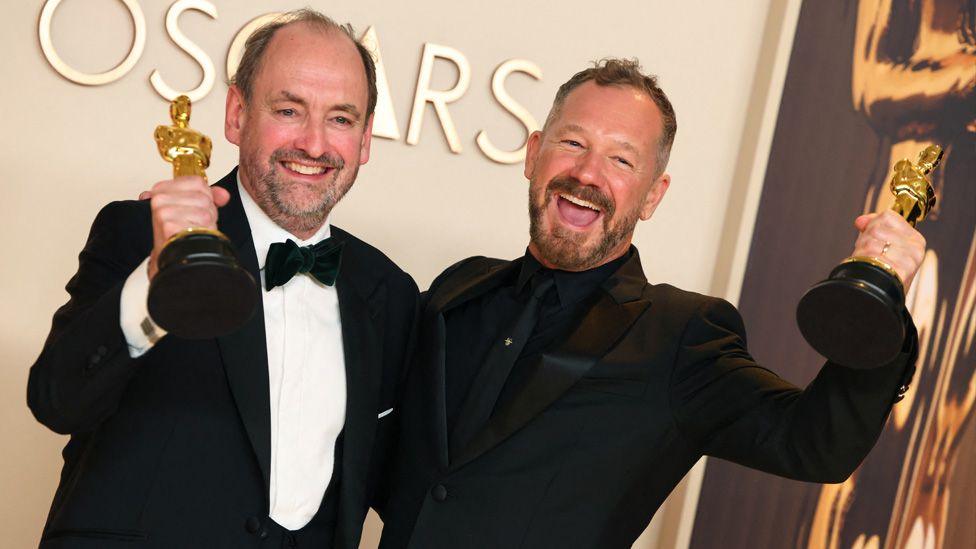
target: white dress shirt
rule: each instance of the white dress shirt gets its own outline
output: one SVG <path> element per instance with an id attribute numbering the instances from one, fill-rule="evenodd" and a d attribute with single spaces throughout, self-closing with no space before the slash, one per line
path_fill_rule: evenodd
<path id="1" fill-rule="evenodd" d="M 264 290 L 265 261 L 270 244 L 290 238 L 300 246 L 311 245 L 330 236 L 330 226 L 328 222 L 308 240 L 299 240 L 269 218 L 254 201 L 238 181 L 238 188 L 252 236 L 260 270 L 268 363 L 270 398 L 271 449 L 269 515 L 277 523 L 290 530 L 300 529 L 310 521 L 317 511 L 333 474 L 336 440 L 345 422 L 346 382 L 340 314 L 336 289 L 322 284 L 306 274 L 298 274 L 288 282 L 269 291 Z M 121 294 L 121 327 L 133 359 L 146 352 L 166 333 L 149 319 L 146 302 L 148 294 L 147 258 L 127 279 Z"/>

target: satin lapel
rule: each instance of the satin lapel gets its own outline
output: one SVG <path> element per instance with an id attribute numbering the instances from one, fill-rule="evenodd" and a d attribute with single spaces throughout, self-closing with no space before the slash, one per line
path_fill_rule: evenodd
<path id="1" fill-rule="evenodd" d="M 491 264 L 471 274 L 464 273 L 465 267 L 444 281 L 437 290 L 436 295 L 431 296 L 428 305 L 429 309 L 441 314 L 452 308 L 477 297 L 497 287 L 505 281 L 508 275 L 521 267 L 521 258 L 510 262 L 504 262 Z"/>
<path id="2" fill-rule="evenodd" d="M 347 233 L 333 226 L 332 237 L 345 242 L 342 263 L 336 283 L 340 310 L 346 379 L 346 415 L 343 433 L 342 471 L 341 490 L 363 490 L 367 471 L 364 457 L 369 455 L 376 429 L 382 371 L 383 336 L 382 327 L 376 319 L 386 305 L 386 286 L 379 283 L 367 267 L 356 260 L 356 242 L 345 237 Z M 360 512 L 355 503 L 359 498 L 340 498 L 340 515 L 349 515 L 351 520 Z"/>
<path id="3" fill-rule="evenodd" d="M 269 484 L 269 473 L 271 456 L 270 439 L 270 403 L 266 341 L 262 301 L 259 297 L 254 315 L 241 329 L 217 340 L 225 372 L 240 415 L 263 475 L 266 488 Z M 219 211 L 218 228 L 229 237 L 237 252 L 240 263 L 260 285 L 258 264 L 250 231 L 238 191 L 236 169 L 216 184 L 230 191 L 230 202 Z"/>
<path id="4" fill-rule="evenodd" d="M 555 347 L 554 351 L 543 354 L 524 386 L 512 400 L 496 411 L 482 431 L 450 463 L 451 470 L 456 470 L 502 442 L 538 415 L 568 390 L 617 343 L 625 336 L 633 324 L 650 305 L 650 301 L 642 297 L 646 281 L 641 270 L 638 254 L 633 250 L 633 256 L 603 286 L 596 301 L 570 335 Z"/>
<path id="5" fill-rule="evenodd" d="M 434 430 L 431 434 L 438 464 L 442 468 L 446 468 L 449 460 L 446 409 L 446 332 L 445 315 L 446 311 L 477 297 L 499 286 L 510 274 L 521 266 L 521 260 L 490 265 L 477 271 L 472 276 L 462 272 L 455 273 L 439 286 L 434 295 L 430 296 L 424 314 L 423 334 L 431 334 L 431 337 L 421 336 L 422 362 L 425 374 L 425 384 L 432 392 L 426 400 L 431 408 L 430 413 Z"/>
<path id="6" fill-rule="evenodd" d="M 421 348 L 420 363 L 424 365 L 422 372 L 423 378 L 421 390 L 426 393 L 423 406 L 427 407 L 427 417 L 432 418 L 428 423 L 432 429 L 428 432 L 439 470 L 446 468 L 448 463 L 448 442 L 446 412 L 446 384 L 445 361 L 446 330 L 443 312 L 434 312 L 424 316 L 421 334 L 431 334 L 430 338 L 423 335 L 420 342 Z"/>

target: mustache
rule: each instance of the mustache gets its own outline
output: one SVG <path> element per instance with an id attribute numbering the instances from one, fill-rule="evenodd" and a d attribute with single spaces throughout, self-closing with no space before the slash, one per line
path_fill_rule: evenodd
<path id="1" fill-rule="evenodd" d="M 548 203 L 556 193 L 568 194 L 589 202 L 597 206 L 606 214 L 608 218 L 612 216 L 615 210 L 615 206 L 612 200 L 598 189 L 592 186 L 582 184 L 580 181 L 572 177 L 560 177 L 552 179 L 546 189 L 546 203 Z"/>
<path id="2" fill-rule="evenodd" d="M 340 156 L 326 153 L 316 157 L 312 157 L 303 151 L 292 149 L 278 149 L 272 153 L 269 162 L 273 164 L 284 161 L 289 161 L 304 162 L 310 164 L 321 165 L 338 170 L 344 169 L 344 159 Z"/>

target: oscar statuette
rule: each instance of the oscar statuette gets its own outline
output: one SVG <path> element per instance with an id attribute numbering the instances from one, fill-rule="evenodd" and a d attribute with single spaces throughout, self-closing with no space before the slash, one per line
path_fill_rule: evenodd
<path id="1" fill-rule="evenodd" d="M 148 299 L 148 310 L 153 321 L 172 334 L 185 339 L 205 339 L 225 335 L 239 329 L 252 315 L 259 296 L 254 278 L 240 265 L 230 240 L 218 230 L 199 227 L 190 227 L 168 239 L 157 257 L 158 270 L 150 284 Z M 173 166 L 173 177 L 194 175 L 206 178 L 205 170 L 209 165 L 212 143 L 207 136 L 189 128 L 190 99 L 181 95 L 170 104 L 171 126 L 157 126 L 154 135 L 160 155 Z"/>
<path id="2" fill-rule="evenodd" d="M 805 339 L 819 353 L 829 360 L 841 365 L 864 369 L 881 366 L 893 360 L 902 349 L 905 336 L 904 314 L 906 289 L 895 271 L 883 258 L 854 256 L 848 258 L 832 270 L 828 278 L 810 288 L 800 300 L 796 313 L 798 326 Z M 905 218 L 913 227 L 925 218 L 936 202 L 934 190 L 927 175 L 941 162 L 943 152 L 940 146 L 932 145 L 921 152 L 915 165 L 905 158 L 894 165 L 889 189 L 895 196 L 894 211 Z"/>

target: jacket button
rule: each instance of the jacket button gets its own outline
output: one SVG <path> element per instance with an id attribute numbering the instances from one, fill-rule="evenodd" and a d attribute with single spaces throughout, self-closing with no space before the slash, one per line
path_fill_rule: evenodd
<path id="1" fill-rule="evenodd" d="M 434 500 L 438 502 L 442 502 L 446 500 L 448 495 L 448 491 L 446 487 L 442 484 L 438 484 L 431 489 L 431 494 Z"/>
<path id="2" fill-rule="evenodd" d="M 246 531 L 252 534 L 256 534 L 261 528 L 261 522 L 259 518 L 255 517 L 248 517 L 245 522 L 245 527 Z"/>

